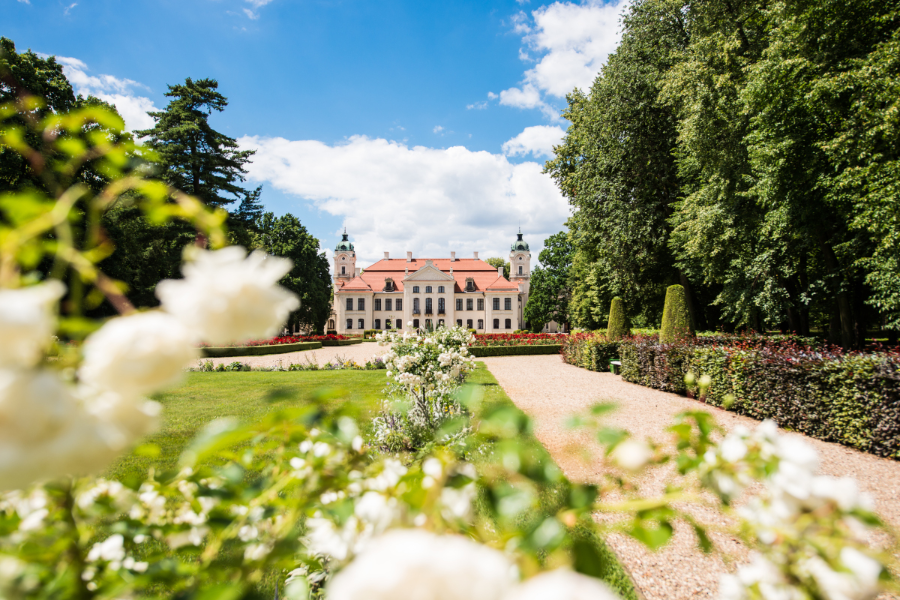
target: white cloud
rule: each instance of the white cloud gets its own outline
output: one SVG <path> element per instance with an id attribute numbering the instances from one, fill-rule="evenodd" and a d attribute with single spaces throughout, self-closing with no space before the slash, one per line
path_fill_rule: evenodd
<path id="1" fill-rule="evenodd" d="M 566 132 L 560 126 L 545 126 L 541 125 L 526 128 L 518 135 L 504 143 L 502 147 L 504 153 L 508 156 L 524 156 L 531 154 L 536 158 L 543 156 L 549 158 L 553 156 L 553 146 L 560 143 Z"/>
<path id="2" fill-rule="evenodd" d="M 433 133 L 437 134 L 441 134 L 442 133 L 444 129 L 443 126 L 438 125 L 433 128 Z"/>
<path id="3" fill-rule="evenodd" d="M 154 123 L 153 119 L 148 115 L 148 111 L 160 111 L 149 98 L 135 94 L 133 89 L 138 88 L 149 89 L 135 80 L 117 78 L 111 75 L 100 75 L 96 76 L 88 74 L 89 68 L 84 62 L 76 58 L 56 56 L 56 61 L 63 65 L 65 75 L 72 84 L 76 94 L 93 95 L 115 106 L 124 120 L 128 130 L 146 129 L 152 127 Z"/>
<path id="4" fill-rule="evenodd" d="M 77 3 L 73 3 L 64 8 L 64 15 L 69 15 L 71 10 L 77 6 Z"/>
<path id="5" fill-rule="evenodd" d="M 252 20 L 256 20 L 259 18 L 259 14 L 254 12 L 250 9 L 244 8 L 243 11 L 246 15 L 246 16 Z"/>
<path id="6" fill-rule="evenodd" d="M 537 251 L 546 237 L 560 230 L 569 215 L 568 205 L 549 176 L 541 173 L 542 166 L 532 161 L 514 165 L 504 156 L 457 146 L 445 149 L 410 147 L 398 142 L 359 136 L 350 137 L 345 143 L 331 146 L 318 141 L 243 136 L 238 141 L 242 149 L 257 149 L 248 170 L 252 182 L 266 182 L 282 192 L 295 195 L 327 213 L 343 217 L 364 266 L 380 258 L 384 250 L 400 258 L 409 250 L 417 256 L 444 257 L 453 249 L 461 258 L 479 250 L 481 257 L 506 256 L 520 219 L 526 238 Z"/>
<path id="7" fill-rule="evenodd" d="M 590 2 L 583 4 L 564 3 L 558 2 L 533 11 L 534 27 L 523 39 L 532 51 L 544 54 L 536 66 L 525 72 L 525 82 L 534 86 L 544 92 L 562 98 L 576 87 L 584 90 L 590 87 L 610 53 L 616 50 L 621 36 L 620 18 L 628 0 L 617 0 L 610 3 Z"/>
<path id="8" fill-rule="evenodd" d="M 523 36 L 524 47 L 519 50 L 520 60 L 537 64 L 525 71 L 521 84 L 502 91 L 499 95 L 489 92 L 487 97 L 492 100 L 499 97 L 500 104 L 525 109 L 540 109 L 550 120 L 559 120 L 558 110 L 548 100 L 548 96 L 562 98 L 576 87 L 585 90 L 590 87 L 611 52 L 615 51 L 621 37 L 620 17 L 629 0 L 617 0 L 607 3 L 596 0 L 588 0 L 581 4 L 558 1 L 550 5 L 539 8 L 531 13 L 531 24 L 527 14 L 521 10 L 511 18 L 513 31 Z"/>
<path id="9" fill-rule="evenodd" d="M 466 106 L 467 110 L 481 110 L 486 109 L 488 105 L 488 101 L 478 101 L 480 102 L 475 102 Z"/>
<path id="10" fill-rule="evenodd" d="M 268 4 L 272 2 L 274 0 L 246 0 L 246 3 L 247 2 L 257 9 Z"/>
<path id="11" fill-rule="evenodd" d="M 18 2 L 28 4 L 30 5 L 30 0 L 18 0 Z"/>

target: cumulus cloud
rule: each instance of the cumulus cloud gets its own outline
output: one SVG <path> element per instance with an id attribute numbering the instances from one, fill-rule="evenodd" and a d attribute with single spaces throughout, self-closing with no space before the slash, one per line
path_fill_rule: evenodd
<path id="1" fill-rule="evenodd" d="M 519 50 L 519 58 L 524 62 L 535 63 L 533 67 L 525 71 L 523 79 L 519 85 L 502 91 L 499 95 L 489 92 L 488 99 L 499 99 L 500 104 L 525 109 L 540 109 L 550 120 L 559 120 L 559 113 L 547 96 L 562 98 L 576 87 L 585 90 L 592 84 L 610 53 L 616 49 L 621 36 L 620 17 L 629 0 L 616 0 L 606 3 L 595 0 L 589 0 L 585 3 L 557 2 L 533 11 L 530 17 L 522 10 L 511 18 L 513 32 L 523 36 L 524 47 Z"/>
<path id="2" fill-rule="evenodd" d="M 560 143 L 566 132 L 560 126 L 541 126 L 526 127 L 522 132 L 502 145 L 503 152 L 508 156 L 524 156 L 531 154 L 536 158 L 544 157 L 549 158 L 553 156 L 553 146 Z"/>
<path id="3" fill-rule="evenodd" d="M 92 95 L 116 106 L 125 123 L 128 130 L 144 129 L 153 127 L 154 123 L 153 119 L 148 115 L 148 111 L 160 111 L 149 98 L 135 94 L 135 88 L 148 89 L 145 85 L 130 79 L 122 79 L 109 75 L 88 75 L 89 68 L 84 62 L 76 58 L 56 56 L 56 61 L 63 65 L 64 73 L 73 86 L 77 94 Z"/>
<path id="4" fill-rule="evenodd" d="M 533 248 L 538 248 L 546 237 L 561 230 L 569 214 L 568 205 L 550 178 L 541 172 L 541 165 L 532 161 L 512 165 L 505 156 L 482 151 L 474 152 L 460 146 L 443 149 L 412 147 L 389 140 L 355 136 L 340 144 L 330 145 L 318 141 L 246 136 L 239 139 L 240 148 L 257 150 L 248 169 L 252 182 L 266 183 L 285 193 L 293 195 L 332 215 L 342 216 L 364 267 L 382 256 L 384 250 L 396 257 L 405 257 L 405 251 L 413 251 L 415 256 L 444 257 L 453 249 L 461 258 L 479 250 L 481 256 L 507 256 L 519 222 Z"/>

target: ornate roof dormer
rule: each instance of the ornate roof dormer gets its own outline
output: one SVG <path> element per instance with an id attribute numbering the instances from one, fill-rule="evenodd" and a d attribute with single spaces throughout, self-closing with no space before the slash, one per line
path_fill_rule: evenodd
<path id="1" fill-rule="evenodd" d="M 345 227 L 341 242 L 339 242 L 335 249 L 336 252 L 347 251 L 354 251 L 354 245 L 349 241 L 347 232 Z"/>

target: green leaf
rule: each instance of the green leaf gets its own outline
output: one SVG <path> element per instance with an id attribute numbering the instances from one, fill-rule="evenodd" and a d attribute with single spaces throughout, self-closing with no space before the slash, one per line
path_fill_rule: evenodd
<path id="1" fill-rule="evenodd" d="M 637 519 L 632 527 L 625 532 L 652 550 L 657 550 L 669 542 L 673 534 L 673 528 L 668 521 L 659 522 L 646 520 Z"/>

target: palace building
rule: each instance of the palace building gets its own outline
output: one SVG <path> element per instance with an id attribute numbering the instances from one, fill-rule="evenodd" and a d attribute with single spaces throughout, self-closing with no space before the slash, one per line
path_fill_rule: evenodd
<path id="1" fill-rule="evenodd" d="M 342 334 L 362 333 L 366 329 L 406 329 L 411 321 L 413 328 L 456 324 L 483 333 L 502 333 L 524 328 L 523 309 L 529 294 L 531 252 L 520 231 L 516 242 L 511 245 L 509 280 L 504 276 L 502 267 L 496 268 L 479 258 L 476 251 L 473 258 L 457 258 L 454 251 L 449 258 L 415 258 L 408 251 L 406 258 L 392 259 L 386 251 L 383 259 L 364 269 L 357 267 L 355 250 L 345 230 L 343 238 L 334 251 L 334 300 L 328 328 Z"/>

